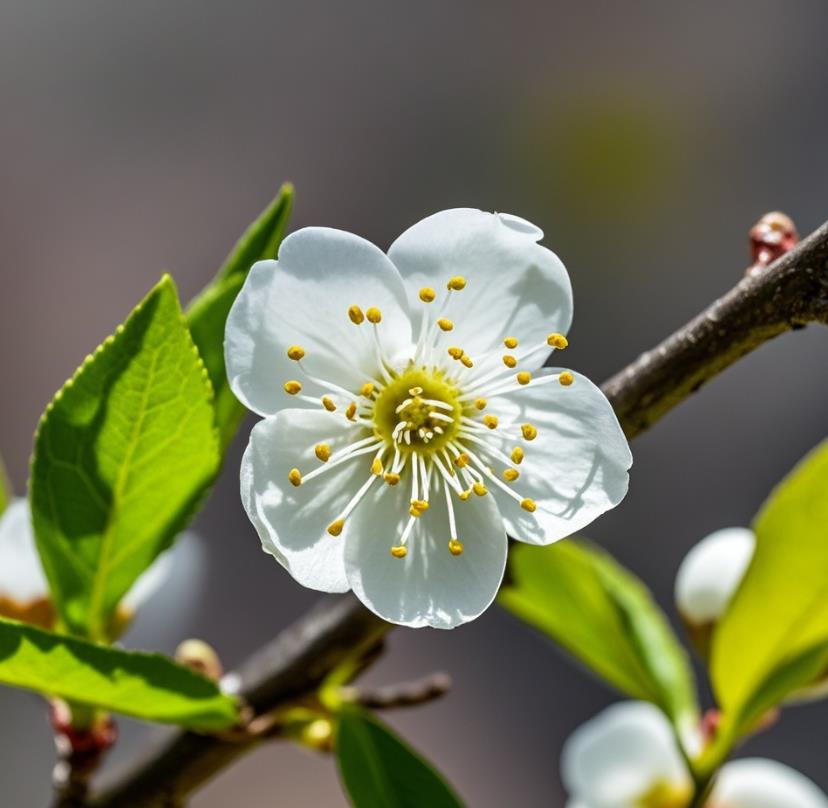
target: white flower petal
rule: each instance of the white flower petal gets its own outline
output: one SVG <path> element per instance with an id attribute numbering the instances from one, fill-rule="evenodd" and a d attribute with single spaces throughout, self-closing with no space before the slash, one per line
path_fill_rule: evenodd
<path id="1" fill-rule="evenodd" d="M 520 218 L 506 214 L 494 214 L 472 209 L 452 209 L 435 214 L 410 227 L 390 247 L 389 256 L 402 274 L 411 300 L 415 302 L 421 287 L 432 287 L 442 296 L 450 277 L 460 275 L 468 281 L 465 289 L 453 296 L 445 316 L 453 321 L 452 344 L 462 347 L 472 359 L 499 347 L 506 336 L 515 336 L 523 349 L 544 342 L 550 332 L 566 333 L 571 323 L 573 307 L 571 285 L 564 265 L 554 253 L 536 243 L 543 235 L 540 229 Z M 527 369 L 541 366 L 545 355 L 541 352 L 534 361 L 526 363 Z M 419 328 L 419 317 L 414 320 Z"/>
<path id="2" fill-rule="evenodd" d="M 365 456 L 344 463 L 295 488 L 288 480 L 289 471 L 294 467 L 306 474 L 322 465 L 313 452 L 316 444 L 326 442 L 334 453 L 364 435 L 365 431 L 352 425 L 341 415 L 318 411 L 292 409 L 282 411 L 260 422 L 253 428 L 241 466 L 241 490 L 244 507 L 257 530 L 265 551 L 272 554 L 298 582 L 310 588 L 330 592 L 342 592 L 348 589 L 343 558 L 344 535 L 335 538 L 326 531 L 370 473 L 371 455 Z"/>
<path id="3" fill-rule="evenodd" d="M 571 797 L 591 808 L 630 808 L 638 804 L 638 800 L 661 783 L 681 790 L 689 785 L 689 777 L 667 720 L 657 708 L 645 702 L 628 702 L 613 705 L 580 727 L 569 737 L 562 751 L 561 764 L 562 780 Z"/>
<path id="4" fill-rule="evenodd" d="M 396 545 L 409 518 L 409 489 L 401 483 L 394 487 L 385 485 L 353 515 L 346 543 L 345 558 L 349 580 L 354 592 L 367 607 L 388 621 L 411 627 L 453 628 L 478 616 L 492 603 L 502 579 L 507 556 L 507 541 L 501 518 L 491 497 L 474 497 L 466 502 L 453 499 L 459 537 L 465 548 L 462 555 L 454 556 L 448 551 L 449 529 L 445 499 L 442 492 L 432 495 L 431 506 L 419 519 L 407 543 L 408 553 L 402 560 L 390 555 L 390 547 Z"/>
<path id="5" fill-rule="evenodd" d="M 521 508 L 518 502 L 497 489 L 493 489 L 509 533 L 513 538 L 533 544 L 548 544 L 577 532 L 623 499 L 628 489 L 628 471 L 633 461 L 628 444 L 610 404 L 599 388 L 582 375 L 573 372 L 574 382 L 566 388 L 556 383 L 532 384 L 489 400 L 487 411 L 500 417 L 500 430 L 494 430 L 488 440 L 496 440 L 508 456 L 514 445 L 522 445 L 526 454 L 522 464 L 515 466 L 521 477 L 509 486 L 522 497 L 533 499 L 538 509 L 532 514 Z M 504 426 L 529 423 L 537 428 L 537 437 L 532 441 L 498 438 Z M 545 369 L 535 376 L 541 378 L 560 371 Z"/>
<path id="6" fill-rule="evenodd" d="M 36 547 L 28 501 L 22 497 L 13 501 L 0 517 L 0 597 L 5 597 L 20 604 L 26 604 L 48 597 L 48 586 Z"/>
<path id="7" fill-rule="evenodd" d="M 807 777 L 791 768 L 776 761 L 754 758 L 734 761 L 726 764 L 719 775 L 713 790 L 712 801 L 716 808 L 828 808 L 828 797 Z"/>
<path id="8" fill-rule="evenodd" d="M 307 351 L 303 363 L 311 374 L 354 391 L 377 371 L 371 325 L 367 321 L 358 327 L 347 316 L 350 305 L 379 308 L 383 316 L 378 328 L 386 355 L 392 355 L 411 345 L 411 331 L 406 294 L 398 271 L 378 247 L 353 234 L 326 228 L 305 228 L 287 237 L 281 245 L 278 261 L 262 261 L 253 266 L 228 316 L 225 335 L 225 356 L 229 385 L 242 403 L 260 415 L 269 415 L 287 407 L 307 406 L 283 391 L 285 381 L 299 380 L 307 393 L 319 399 L 326 391 L 307 381 L 286 352 L 291 345 L 299 345 Z"/>
<path id="9" fill-rule="evenodd" d="M 693 625 L 703 625 L 717 620 L 723 614 L 740 583 L 751 561 L 755 547 L 755 534 L 747 528 L 734 527 L 719 530 L 707 536 L 691 549 L 681 563 L 675 580 L 675 598 L 679 613 Z"/>

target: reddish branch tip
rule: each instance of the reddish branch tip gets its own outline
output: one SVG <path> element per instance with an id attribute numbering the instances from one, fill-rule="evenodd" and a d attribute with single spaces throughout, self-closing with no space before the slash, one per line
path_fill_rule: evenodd
<path id="1" fill-rule="evenodd" d="M 774 261 L 792 249 L 799 242 L 799 236 L 795 224 L 791 218 L 782 212 L 776 211 L 765 214 L 749 231 L 751 257 L 754 263 L 746 271 L 746 275 L 753 277 L 760 275 Z"/>

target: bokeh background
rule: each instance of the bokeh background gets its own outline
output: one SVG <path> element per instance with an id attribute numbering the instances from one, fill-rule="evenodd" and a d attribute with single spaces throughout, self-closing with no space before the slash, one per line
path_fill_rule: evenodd
<path id="1" fill-rule="evenodd" d="M 208 280 L 241 230 L 287 178 L 298 187 L 294 226 L 320 224 L 353 230 L 385 247 L 409 224 L 438 209 L 461 205 L 512 212 L 537 222 L 570 269 L 577 299 L 569 362 L 600 381 L 676 328 L 737 281 L 748 262 L 746 230 L 765 210 L 782 208 L 808 233 L 828 215 L 826 3 L 752 0 L 716 3 L 423 0 L 417 4 L 378 2 L 43 2 L 7 1 L 0 8 L 0 445 L 18 491 L 24 491 L 33 429 L 45 404 L 88 352 L 107 336 L 166 269 L 172 271 L 186 301 Z M 591 527 L 589 533 L 645 579 L 668 610 L 676 566 L 692 544 L 714 528 L 748 523 L 771 486 L 828 431 L 828 331 L 815 328 L 780 338 L 731 369 L 635 442 L 631 491 L 623 505 Z M 558 757 L 566 735 L 616 697 L 513 618 L 493 607 L 482 619 L 453 632 L 397 630 L 372 680 L 389 682 L 444 668 L 456 684 L 447 699 L 416 711 L 388 715 L 389 720 L 444 770 L 472 806 L 561 806 Z M 215 493 L 196 522 L 205 552 L 199 580 L 179 581 L 142 616 L 130 642 L 170 650 L 183 635 L 208 637 L 231 667 L 316 601 L 264 555 L 238 501 L 238 462 L 246 437 L 238 438 Z M 270 746 L 221 775 L 192 801 L 197 806 L 345 805 L 331 760 L 286 746 Z M 0 804 L 15 808 L 47 804 L 53 751 L 41 704 L 25 693 L 0 691 Z M 823 744 L 828 704 L 787 710 L 778 726 L 745 745 L 745 753 L 773 756 L 802 770 L 828 790 Z M 159 730 L 127 726 L 115 768 Z M 190 587 L 202 592 L 195 606 L 170 595 Z"/>

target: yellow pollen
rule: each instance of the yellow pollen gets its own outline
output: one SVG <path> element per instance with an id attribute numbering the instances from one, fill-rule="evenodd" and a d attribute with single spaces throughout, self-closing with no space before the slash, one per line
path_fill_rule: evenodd
<path id="1" fill-rule="evenodd" d="M 517 364 L 517 359 L 513 355 L 507 354 L 502 357 L 503 362 L 506 366 L 510 368 L 514 368 Z"/>
<path id="2" fill-rule="evenodd" d="M 531 513 L 535 511 L 537 506 L 535 502 L 531 498 L 527 498 L 522 500 L 520 504 L 523 509 Z"/>
<path id="3" fill-rule="evenodd" d="M 498 418 L 495 416 L 490 414 L 483 417 L 483 423 L 490 429 L 495 429 L 498 425 Z"/>
<path id="4" fill-rule="evenodd" d="M 300 382 L 295 380 L 289 380 L 284 385 L 284 391 L 290 395 L 295 395 L 302 391 L 302 386 Z"/>
<path id="5" fill-rule="evenodd" d="M 519 464 L 523 461 L 524 457 L 524 450 L 520 447 L 515 447 L 511 453 L 511 459 L 514 464 Z"/>
<path id="6" fill-rule="evenodd" d="M 433 302 L 436 296 L 436 293 L 434 289 L 429 287 L 422 287 L 419 292 L 419 296 L 421 300 L 426 303 L 430 303 Z"/>
<path id="7" fill-rule="evenodd" d="M 465 355 L 461 356 L 460 360 L 465 367 L 470 368 L 473 366 L 473 362 L 470 357 L 466 356 L 468 355 Z"/>
<path id="8" fill-rule="evenodd" d="M 547 338 L 547 344 L 552 347 L 559 349 L 563 349 L 567 347 L 569 343 L 567 339 L 562 335 L 558 333 L 551 333 Z"/>
<path id="9" fill-rule="evenodd" d="M 455 360 L 460 360 L 463 356 L 464 352 L 462 348 L 452 346 L 447 349 L 448 354 Z"/>
<path id="10" fill-rule="evenodd" d="M 373 324 L 377 324 L 381 321 L 382 317 L 380 309 L 376 307 L 371 307 L 366 310 L 365 315 L 369 322 Z"/>
<path id="11" fill-rule="evenodd" d="M 474 403 L 474 406 L 479 410 L 484 410 L 487 404 L 487 399 L 483 398 L 477 398 Z"/>
<path id="12" fill-rule="evenodd" d="M 489 492 L 485 485 L 479 482 L 475 482 L 472 487 L 473 492 L 478 496 L 484 496 Z"/>
<path id="13" fill-rule="evenodd" d="M 570 386 L 574 381 L 574 377 L 572 373 L 568 371 L 563 371 L 559 376 L 559 383 L 563 386 Z"/>
<path id="14" fill-rule="evenodd" d="M 359 325 L 364 321 L 365 317 L 360 307 L 355 305 L 351 305 L 348 310 L 348 315 L 351 321 L 355 324 Z"/>
<path id="15" fill-rule="evenodd" d="M 322 462 L 326 462 L 330 459 L 331 453 L 329 445 L 324 443 L 321 443 L 316 445 L 314 449 L 316 457 Z"/>
<path id="16" fill-rule="evenodd" d="M 412 396 L 420 396 L 423 392 L 423 388 L 420 386 L 416 386 L 408 389 L 408 393 Z"/>
<path id="17" fill-rule="evenodd" d="M 333 412 L 336 410 L 336 406 L 332 399 L 328 396 L 324 396 L 321 400 L 324 407 L 328 412 Z"/>
<path id="18" fill-rule="evenodd" d="M 538 432 L 536 428 L 531 423 L 526 423 L 521 426 L 521 431 L 523 436 L 525 440 L 530 441 L 534 440 L 537 436 Z"/>
<path id="19" fill-rule="evenodd" d="M 331 536 L 339 536 L 342 532 L 345 523 L 343 519 L 337 519 L 328 526 L 327 531 Z"/>
<path id="20" fill-rule="evenodd" d="M 398 484 L 400 480 L 400 475 L 397 473 L 393 473 L 389 472 L 384 475 L 384 479 L 387 484 L 393 486 Z"/>
<path id="21" fill-rule="evenodd" d="M 415 508 L 420 511 L 424 511 L 428 510 L 429 506 L 429 502 L 428 501 L 417 499 L 419 500 L 411 500 L 411 506 Z"/>
<path id="22" fill-rule="evenodd" d="M 511 468 L 506 468 L 503 473 L 503 478 L 509 482 L 513 482 L 519 478 L 520 474 L 518 470 Z"/>
<path id="23" fill-rule="evenodd" d="M 463 501 L 467 501 L 471 495 L 472 491 L 470 489 L 462 491 L 458 494 L 459 498 Z"/>
<path id="24" fill-rule="evenodd" d="M 373 383 L 368 382 L 361 387 L 360 394 L 364 397 L 369 398 L 373 393 L 375 388 Z"/>
<path id="25" fill-rule="evenodd" d="M 298 361 L 302 359 L 306 355 L 304 350 L 301 346 L 296 345 L 290 346 L 287 350 L 287 355 L 291 360 Z"/>
<path id="26" fill-rule="evenodd" d="M 371 471 L 374 475 L 378 476 L 383 473 L 383 467 L 379 457 L 375 457 L 372 463 L 371 467 Z"/>
<path id="27" fill-rule="evenodd" d="M 300 471 L 296 468 L 292 468 L 289 472 L 288 479 L 293 486 L 297 487 L 301 485 L 302 481 L 302 477 Z"/>
<path id="28" fill-rule="evenodd" d="M 447 282 L 447 289 L 455 291 L 459 291 L 465 288 L 466 284 L 466 279 L 462 276 L 454 276 Z"/>
<path id="29" fill-rule="evenodd" d="M 455 461 L 454 461 L 458 468 L 464 468 L 469 463 L 470 459 L 469 455 L 466 453 L 461 453 L 455 457 Z"/>
<path id="30" fill-rule="evenodd" d="M 442 331 L 447 332 L 453 330 L 455 324 L 450 320 L 445 318 L 437 319 L 437 324 Z"/>
<path id="31" fill-rule="evenodd" d="M 464 548 L 463 544 L 458 540 L 456 538 L 452 538 L 448 544 L 448 548 L 450 552 L 453 556 L 457 556 L 462 555 Z"/>
<path id="32" fill-rule="evenodd" d="M 390 549 L 390 554 L 396 558 L 400 559 L 404 558 L 407 554 L 407 548 L 403 545 L 398 546 L 392 546 Z"/>
<path id="33" fill-rule="evenodd" d="M 355 402 L 351 402 L 346 410 L 345 414 L 348 419 L 354 421 L 357 409 L 357 406 Z"/>
<path id="34" fill-rule="evenodd" d="M 422 515 L 422 511 L 412 505 L 409 510 L 409 514 L 414 518 L 418 518 Z"/>
<path id="35" fill-rule="evenodd" d="M 532 377 L 530 372 L 526 371 L 521 371 L 516 374 L 516 378 L 519 384 L 526 385 L 530 382 Z"/>
<path id="36" fill-rule="evenodd" d="M 507 337 L 503 340 L 505 347 L 511 350 L 515 349 L 519 345 L 518 340 L 514 337 Z"/>

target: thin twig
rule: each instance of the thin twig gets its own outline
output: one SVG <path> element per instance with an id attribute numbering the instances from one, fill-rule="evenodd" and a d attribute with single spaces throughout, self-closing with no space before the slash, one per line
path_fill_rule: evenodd
<path id="1" fill-rule="evenodd" d="M 642 432 L 713 377 L 764 342 L 784 332 L 814 322 L 828 323 L 828 222 L 758 276 L 746 278 L 696 318 L 606 382 L 603 388 L 629 438 Z M 241 693 L 258 716 L 314 693 L 326 675 L 356 646 L 379 642 L 392 627 L 371 613 L 349 595 L 328 598 L 255 655 L 240 669 Z M 183 732 L 164 748 L 156 750 L 106 786 L 91 803 L 96 806 L 174 806 L 257 743 L 230 742 Z"/>

